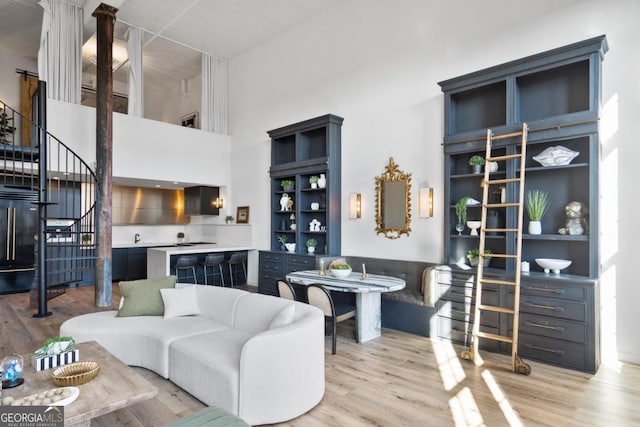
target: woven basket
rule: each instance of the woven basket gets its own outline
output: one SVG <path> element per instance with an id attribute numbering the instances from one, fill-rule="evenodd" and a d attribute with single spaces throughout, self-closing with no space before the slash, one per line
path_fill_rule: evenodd
<path id="1" fill-rule="evenodd" d="M 74 363 L 60 367 L 54 370 L 51 376 L 53 383 L 60 387 L 71 386 L 77 386 L 89 382 L 97 376 L 100 370 L 100 364 L 95 361 L 84 361 Z"/>

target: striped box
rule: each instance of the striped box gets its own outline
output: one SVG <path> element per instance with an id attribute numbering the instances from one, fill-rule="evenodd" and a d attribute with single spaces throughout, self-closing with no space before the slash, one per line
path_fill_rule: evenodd
<path id="1" fill-rule="evenodd" d="M 32 365 L 36 371 L 44 370 L 60 366 L 79 361 L 79 349 L 75 349 L 55 355 L 39 357 L 32 357 Z"/>

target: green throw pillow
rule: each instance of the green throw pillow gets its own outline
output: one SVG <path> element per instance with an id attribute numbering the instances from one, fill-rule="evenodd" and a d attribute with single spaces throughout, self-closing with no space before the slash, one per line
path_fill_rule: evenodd
<path id="1" fill-rule="evenodd" d="M 164 313 L 164 306 L 161 294 L 159 289 L 166 288 L 175 288 L 176 276 L 168 276 L 161 278 L 146 279 L 133 281 L 123 281 L 119 283 L 121 293 L 124 298 L 124 303 L 118 313 L 118 317 L 139 316 L 162 316 Z"/>

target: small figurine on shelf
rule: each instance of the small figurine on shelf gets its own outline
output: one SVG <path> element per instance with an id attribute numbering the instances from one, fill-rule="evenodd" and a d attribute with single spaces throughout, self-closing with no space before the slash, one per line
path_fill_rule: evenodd
<path id="1" fill-rule="evenodd" d="M 565 235 L 581 235 L 585 233 L 587 226 L 586 216 L 588 212 L 588 208 L 586 204 L 581 202 L 573 201 L 566 205 L 565 210 L 566 219 L 565 223 L 565 227 L 559 229 L 557 233 Z"/>
<path id="2" fill-rule="evenodd" d="M 309 224 L 309 231 L 320 231 L 321 222 L 314 218 Z"/>
<path id="3" fill-rule="evenodd" d="M 283 193 L 280 199 L 280 210 L 283 211 L 288 211 L 289 209 L 288 207 L 290 199 L 289 195 L 287 193 Z"/>

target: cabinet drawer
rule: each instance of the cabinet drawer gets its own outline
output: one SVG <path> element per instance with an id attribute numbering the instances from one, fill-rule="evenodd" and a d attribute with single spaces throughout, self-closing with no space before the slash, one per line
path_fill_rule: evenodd
<path id="1" fill-rule="evenodd" d="M 268 271 L 260 271 L 259 275 L 258 290 L 259 293 L 276 296 L 279 296 L 276 283 L 278 279 L 282 279 L 283 276 L 279 274 L 274 274 Z"/>
<path id="2" fill-rule="evenodd" d="M 519 334 L 519 345 L 518 352 L 520 356 L 529 357 L 562 366 L 582 370 L 588 370 L 585 353 L 586 349 L 584 344 L 532 335 L 523 333 Z"/>
<path id="3" fill-rule="evenodd" d="M 467 346 L 470 346 L 472 342 L 472 323 L 469 323 L 446 318 L 438 317 L 438 336 L 441 338 L 447 339 L 453 342 Z M 484 350 L 496 352 L 498 349 L 499 342 L 485 339 L 481 339 L 480 344 L 480 348 Z M 497 328 L 481 326 L 480 331 L 496 334 L 499 333 Z"/>
<path id="4" fill-rule="evenodd" d="M 526 313 L 521 313 L 519 331 L 524 333 L 554 338 L 581 343 L 585 343 L 587 339 L 587 334 L 586 323 L 555 318 L 538 316 Z M 511 334 L 511 328 L 512 320 L 509 315 L 509 329 Z"/>
<path id="5" fill-rule="evenodd" d="M 520 311 L 523 313 L 528 313 L 551 317 L 555 317 L 580 321 L 586 321 L 586 303 L 582 303 L 557 299 L 545 298 L 522 295 L 520 299 Z M 507 298 L 509 306 L 513 304 L 513 296 L 509 295 Z"/>
<path id="6" fill-rule="evenodd" d="M 282 264 L 284 260 L 284 254 L 282 253 L 270 252 L 260 252 L 259 257 L 259 259 L 260 263 L 267 262 L 277 263 L 281 263 Z"/>
<path id="7" fill-rule="evenodd" d="M 467 300 L 471 301 L 473 297 L 473 288 L 469 287 L 465 287 L 448 284 L 442 284 L 438 283 L 436 286 L 436 296 L 438 300 L 442 299 L 454 301 L 463 301 Z"/>
<path id="8" fill-rule="evenodd" d="M 521 295 L 558 298 L 577 301 L 583 301 L 587 300 L 587 296 L 588 288 L 581 286 L 567 286 L 559 283 L 543 282 L 524 282 L 521 286 Z"/>
<path id="9" fill-rule="evenodd" d="M 475 295 L 475 290 L 469 287 L 462 287 L 458 286 L 437 284 L 436 288 L 437 296 L 437 300 L 441 300 L 465 302 L 471 303 L 474 299 Z M 498 293 L 489 289 L 483 289 L 483 303 L 491 305 L 498 305 Z"/>
<path id="10" fill-rule="evenodd" d="M 315 269 L 315 257 L 307 255 L 287 255 L 286 263 L 288 272 L 294 271 L 307 270 L 311 270 Z"/>
<path id="11" fill-rule="evenodd" d="M 444 317 L 463 321 L 467 321 L 471 324 L 473 322 L 474 314 L 474 305 L 463 302 L 442 300 L 437 303 L 438 315 Z M 498 327 L 499 318 L 498 313 L 492 312 L 484 312 L 481 317 L 482 321 L 481 324 Z"/>
<path id="12" fill-rule="evenodd" d="M 284 267 L 281 263 L 265 262 L 261 262 L 259 266 L 260 273 L 261 272 L 271 272 L 271 274 L 279 274 L 282 278 L 284 275 Z"/>

